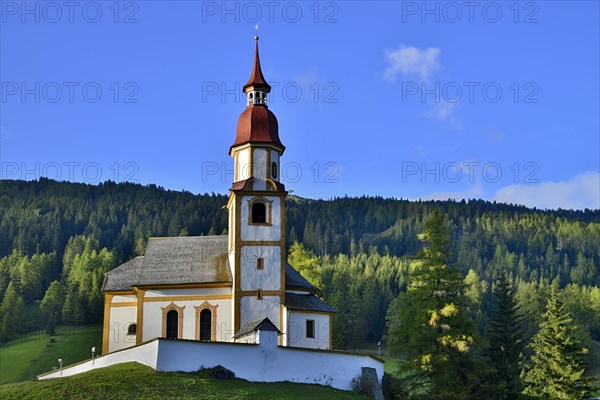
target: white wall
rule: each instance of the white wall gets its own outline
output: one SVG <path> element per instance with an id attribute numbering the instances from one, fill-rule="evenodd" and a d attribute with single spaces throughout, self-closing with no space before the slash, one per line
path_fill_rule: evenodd
<path id="1" fill-rule="evenodd" d="M 263 148 L 253 148 L 252 169 L 252 175 L 255 179 L 253 182 L 253 190 L 266 190 L 266 186 L 267 160 L 267 150 Z"/>
<path id="2" fill-rule="evenodd" d="M 319 349 L 330 349 L 330 323 L 328 314 L 291 311 L 285 313 L 289 316 L 289 320 L 286 331 L 285 343 L 289 346 Z M 315 338 L 306 338 L 306 320 L 315 320 Z"/>
<path id="3" fill-rule="evenodd" d="M 349 391 L 352 379 L 362 373 L 361 367 L 370 367 L 376 369 L 380 382 L 383 376 L 383 362 L 368 356 L 325 351 L 293 349 L 274 345 L 273 340 L 265 340 L 261 337 L 259 345 L 243 344 L 217 344 L 190 342 L 161 341 L 157 366 L 158 371 L 196 371 L 201 368 L 208 368 L 220 365 L 235 372 L 236 377 L 258 382 L 272 382 L 285 381 L 326 385 Z"/>
<path id="4" fill-rule="evenodd" d="M 279 246 L 243 246 L 241 250 L 240 286 L 242 290 L 254 290 L 258 289 L 267 290 L 282 290 L 281 285 L 281 251 Z M 263 270 L 257 269 L 257 258 L 263 258 Z"/>
<path id="5" fill-rule="evenodd" d="M 280 326 L 280 298 L 277 296 L 265 296 L 259 301 L 256 296 L 243 296 L 240 300 L 240 328 L 244 326 L 247 322 L 255 321 L 266 317 L 279 328 Z"/>
<path id="6" fill-rule="evenodd" d="M 250 178 L 250 164 L 249 166 L 250 158 L 250 148 L 246 148 L 237 152 L 237 165 L 235 166 L 236 170 L 236 177 L 237 177 L 236 181 L 241 181 Z"/>
<path id="7" fill-rule="evenodd" d="M 68 376 L 94 369 L 124 362 L 136 361 L 160 371 L 176 371 L 191 372 L 220 365 L 234 372 L 238 378 L 259 382 L 271 382 L 288 381 L 292 382 L 327 385 L 338 389 L 349 390 L 352 379 L 362 373 L 361 367 L 374 367 L 381 382 L 383 375 L 383 362 L 368 356 L 326 351 L 294 349 L 276 346 L 277 338 L 270 332 L 259 332 L 259 344 L 220 343 L 174 340 L 156 340 L 140 346 L 103 356 L 95 360 L 95 366 L 89 361 L 63 370 L 62 376 Z M 56 378 L 61 376 L 59 371 L 37 377 L 41 379 Z"/>
<path id="8" fill-rule="evenodd" d="M 241 239 L 251 241 L 276 241 L 280 240 L 281 222 L 281 213 L 280 198 L 275 196 L 271 197 L 265 197 L 270 201 L 272 201 L 271 210 L 271 226 L 257 225 L 248 225 L 249 207 L 248 202 L 255 197 L 249 196 L 243 196 L 241 202 Z"/>
<path id="9" fill-rule="evenodd" d="M 71 367 L 65 367 L 62 372 L 58 370 L 54 372 L 38 376 L 40 380 L 70 376 L 95 369 L 102 368 L 120 363 L 131 362 L 137 362 L 155 369 L 157 368 L 157 364 L 159 343 L 158 340 L 139 346 L 98 357 L 92 362 L 91 360 L 79 363 Z"/>
<path id="10" fill-rule="evenodd" d="M 109 333 L 108 344 L 108 352 L 111 352 L 136 345 L 136 335 L 127 335 L 128 328 L 131 323 L 136 323 L 137 315 L 137 307 L 134 306 L 130 307 L 111 307 L 110 310 Z"/>

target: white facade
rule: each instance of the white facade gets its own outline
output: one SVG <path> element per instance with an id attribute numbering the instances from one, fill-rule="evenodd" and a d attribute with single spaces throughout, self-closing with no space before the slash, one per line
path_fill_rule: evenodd
<path id="1" fill-rule="evenodd" d="M 258 289 L 273 291 L 280 290 L 282 277 L 281 274 L 281 251 L 279 247 L 275 246 L 243 246 L 241 250 L 240 284 L 241 290 L 248 291 Z M 262 269 L 257 269 L 257 261 L 260 257 L 263 261 L 263 265 Z"/>
<path id="2" fill-rule="evenodd" d="M 179 320 L 181 333 L 178 337 L 182 339 L 199 340 L 199 324 L 198 311 L 207 308 L 211 311 L 212 322 L 214 326 L 214 332 L 213 336 L 215 341 L 231 341 L 234 333 L 231 317 L 232 313 L 232 293 L 230 287 L 217 288 L 163 289 L 154 289 L 145 291 L 141 297 L 142 314 L 141 335 L 139 341 L 144 342 L 157 338 L 165 337 L 164 326 L 165 310 L 171 306 L 182 313 Z M 138 297 L 134 294 L 113 296 L 110 302 L 108 326 L 109 334 L 107 340 L 108 352 L 112 352 L 136 345 L 137 332 L 129 335 L 129 325 L 138 323 Z"/>
<path id="3" fill-rule="evenodd" d="M 292 311 L 287 311 L 287 317 L 285 343 L 287 346 L 328 350 L 331 349 L 331 319 L 329 314 Z M 314 333 L 310 338 L 306 330 L 308 320 L 312 321 Z"/>

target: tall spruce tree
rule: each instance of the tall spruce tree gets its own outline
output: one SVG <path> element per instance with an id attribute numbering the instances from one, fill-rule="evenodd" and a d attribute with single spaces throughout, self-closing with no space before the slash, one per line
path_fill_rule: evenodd
<path id="1" fill-rule="evenodd" d="M 488 385 L 491 398 L 508 400 L 519 399 L 522 389 L 519 378 L 520 374 L 520 357 L 524 349 L 523 335 L 524 331 L 522 319 L 519 313 L 519 309 L 514 296 L 514 290 L 504 270 L 500 274 L 493 289 L 493 308 L 486 328 L 489 345 L 487 352 L 487 356 L 491 365 L 491 372 Z"/>
<path id="2" fill-rule="evenodd" d="M 576 328 L 564 305 L 558 298 L 555 287 L 553 287 L 539 332 L 534 336 L 531 346 L 533 350 L 530 364 L 526 365 L 521 374 L 525 389 L 522 393 L 533 398 L 568 400 L 585 399 L 591 394 L 591 381 L 584 377 L 585 372 L 584 355 L 588 352 L 578 342 L 573 334 Z"/>
<path id="3" fill-rule="evenodd" d="M 429 385 L 420 389 L 429 391 L 428 398 L 441 399 L 458 399 L 469 398 L 473 382 L 471 382 L 473 366 L 470 351 L 474 341 L 474 325 L 467 312 L 467 300 L 464 294 L 465 289 L 463 279 L 457 267 L 450 264 L 450 235 L 443 215 L 438 210 L 426 221 L 424 232 L 418 236 L 424 244 L 410 276 L 410 285 L 406 292 L 399 297 L 392 308 L 392 313 L 389 317 L 389 342 L 390 347 L 409 357 L 412 362 L 412 370 L 415 380 L 428 381 Z"/>

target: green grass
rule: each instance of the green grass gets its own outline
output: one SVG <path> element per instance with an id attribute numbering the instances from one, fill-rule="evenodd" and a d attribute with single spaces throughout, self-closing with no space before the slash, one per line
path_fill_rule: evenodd
<path id="1" fill-rule="evenodd" d="M 166 372 L 157 372 L 150 368 L 136 363 L 124 363 L 69 377 L 33 382 L 14 383 L 0 386 L 0 396 L 3 400 L 16 399 L 51 399 L 55 398 L 84 399 L 192 399 L 202 398 L 206 400 L 227 399 L 235 400 L 252 399 L 270 400 L 275 399 L 321 399 L 334 400 L 367 399 L 366 397 L 324 386 L 288 383 L 253 383 L 243 380 L 236 379 L 220 381 L 202 377 L 198 373 Z"/>
<path id="2" fill-rule="evenodd" d="M 61 327 L 57 329 L 57 335 L 51 338 L 42 331 L 34 332 L 0 346 L 0 384 L 30 380 L 40 373 L 49 371 L 54 367 L 58 366 L 58 359 L 62 357 L 65 366 L 87 359 L 91 357 L 91 348 L 95 346 L 97 351 L 101 351 L 101 340 L 102 328 L 99 324 L 79 327 Z"/>

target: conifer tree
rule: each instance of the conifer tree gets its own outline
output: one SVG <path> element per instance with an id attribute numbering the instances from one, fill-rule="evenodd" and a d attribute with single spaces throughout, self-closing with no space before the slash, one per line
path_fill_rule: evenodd
<path id="1" fill-rule="evenodd" d="M 547 306 L 543 321 L 538 332 L 534 337 L 531 345 L 533 352 L 530 364 L 525 366 L 521 376 L 525 388 L 523 393 L 532 398 L 567 400 L 586 399 L 591 393 L 591 383 L 585 376 L 584 355 L 588 352 L 578 342 L 573 334 L 576 328 L 564 305 L 558 298 L 555 287 L 553 287 Z"/>
<path id="2" fill-rule="evenodd" d="M 489 385 L 493 387 L 493 398 L 510 400 L 520 398 L 521 386 L 519 378 L 520 372 L 519 361 L 524 348 L 523 338 L 524 332 L 522 319 L 519 313 L 519 308 L 516 302 L 513 288 L 504 270 L 500 273 L 493 290 L 493 303 L 494 307 L 487 325 L 487 336 L 489 343 L 487 353 L 492 369 Z"/>

